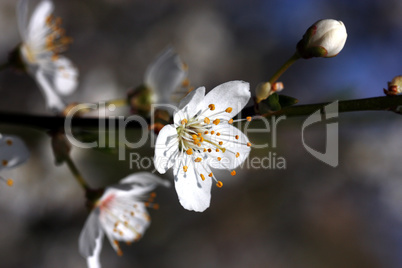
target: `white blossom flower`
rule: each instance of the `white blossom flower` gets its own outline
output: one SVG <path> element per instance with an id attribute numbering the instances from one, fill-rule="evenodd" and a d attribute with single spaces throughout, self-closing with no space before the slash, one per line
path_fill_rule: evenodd
<path id="1" fill-rule="evenodd" d="M 81 255 L 87 259 L 87 263 L 90 268 L 100 267 L 100 260 L 99 260 L 104 233 L 119 256 L 122 254 L 118 241 L 123 241 L 129 243 L 139 240 L 147 229 L 150 223 L 150 217 L 145 207 L 150 207 L 157 208 L 158 205 L 153 203 L 154 193 L 148 194 L 158 185 L 162 185 L 168 187 L 170 183 L 161 179 L 153 174 L 145 172 L 140 172 L 126 177 L 117 184 L 107 187 L 101 197 L 96 203 L 88 218 L 80 235 L 79 240 L 79 248 Z"/>
<path id="2" fill-rule="evenodd" d="M 151 89 L 154 95 L 153 103 L 166 104 L 172 103 L 172 94 L 183 86 L 186 86 L 188 82 L 187 78 L 187 67 L 181 60 L 178 54 L 174 52 L 174 51 L 171 47 L 160 54 L 156 59 L 156 60 L 149 65 L 146 71 L 144 80 L 145 86 Z"/>
<path id="3" fill-rule="evenodd" d="M 333 57 L 340 53 L 344 46 L 347 38 L 346 28 L 342 21 L 339 21 L 331 19 L 323 19 L 325 20 L 320 20 L 315 23 L 308 29 L 304 35 L 302 40 L 298 43 L 297 47 L 298 51 L 302 57 L 306 58 L 315 57 Z"/>
<path id="4" fill-rule="evenodd" d="M 20 55 L 27 68 L 28 72 L 34 77 L 46 100 L 48 108 L 56 112 L 61 112 L 65 106 L 61 96 L 69 95 L 75 90 L 77 83 L 78 72 L 69 59 L 59 54 L 67 49 L 67 45 L 72 42 L 71 38 L 65 36 L 65 30 L 60 27 L 61 23 L 61 18 L 55 18 L 52 14 L 54 7 L 53 3 L 49 0 L 42 0 L 33 11 L 28 23 L 28 0 L 21 0 L 17 7 L 17 14 L 20 34 L 23 42 L 20 46 Z"/>
<path id="5" fill-rule="evenodd" d="M 209 207 L 212 181 L 219 187 L 223 185 L 221 181 L 217 180 L 210 168 L 229 170 L 232 175 L 237 174 L 233 169 L 240 165 L 248 156 L 251 144 L 246 136 L 240 130 L 233 126 L 233 122 L 242 120 L 233 120 L 232 117 L 238 114 L 248 102 L 250 97 L 249 84 L 242 81 L 232 81 L 217 86 L 205 96 L 205 88 L 201 87 L 191 92 L 180 102 L 179 109 L 174 115 L 174 124 L 164 126 L 157 137 L 154 162 L 156 168 L 160 173 L 164 173 L 172 166 L 175 179 L 175 186 L 181 205 L 186 209 L 200 212 Z M 251 121 L 251 116 L 246 119 Z"/>
<path id="6" fill-rule="evenodd" d="M 29 157 L 29 152 L 23 141 L 19 138 L 15 136 L 9 135 L 4 135 L 0 134 L 0 159 L 1 163 L 0 167 L 0 171 L 13 168 L 25 162 Z M 13 179 L 6 179 L 0 176 L 0 180 L 6 182 L 11 187 L 13 183 Z"/>

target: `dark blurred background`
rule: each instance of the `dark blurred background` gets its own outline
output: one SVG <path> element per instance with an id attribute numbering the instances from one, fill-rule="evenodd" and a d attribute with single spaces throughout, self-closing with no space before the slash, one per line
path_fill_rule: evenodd
<path id="1" fill-rule="evenodd" d="M 105 239 L 101 257 L 103 267 L 366 267 L 402 267 L 402 213 L 401 116 L 390 112 L 360 112 L 339 115 L 339 166 L 334 168 L 322 163 L 307 152 L 301 141 L 301 128 L 304 118 L 288 118 L 280 123 L 277 130 L 278 141 L 276 148 L 254 149 L 249 158 L 269 156 L 269 151 L 286 160 L 286 170 L 242 167 L 235 178 L 222 172 L 223 189 L 213 187 L 211 207 L 203 213 L 188 212 L 180 206 L 174 188 L 157 190 L 160 210 L 151 212 L 153 222 L 141 241 L 123 249 L 124 256 L 119 258 Z M 281 77 L 285 85 L 283 93 L 298 98 L 301 104 L 384 95 L 382 90 L 393 77 L 401 74 L 402 2 L 397 0 L 322 1 L 318 0 L 246 1 L 235 0 L 203 1 L 55 0 L 55 15 L 63 17 L 63 26 L 74 41 L 66 54 L 80 70 L 79 88 L 67 101 L 93 102 L 125 97 L 127 89 L 142 83 L 146 66 L 165 48 L 172 45 L 188 65 L 191 84 L 209 89 L 226 81 L 243 80 L 250 82 L 252 91 L 259 82 L 266 81 L 286 59 L 294 53 L 296 44 L 309 26 L 319 19 L 330 18 L 344 21 L 349 36 L 343 50 L 336 58 L 300 60 Z M 21 135 L 33 154 L 26 164 L 14 170 L 0 173 L 15 179 L 13 188 L 0 184 L 0 267 L 86 267 L 85 260 L 78 254 L 78 237 L 87 215 L 83 193 L 66 166 L 55 166 L 50 147 L 50 138 L 43 132 L 18 126 L 0 124 L 0 133 Z M 0 111 L 47 114 L 44 100 L 32 77 L 6 69 L 0 73 Z M 136 170 L 130 168 L 129 161 L 118 161 L 117 155 L 103 151 L 73 148 L 72 157 L 92 186 L 99 187 L 113 183 Z M 20 42 L 15 14 L 16 0 L 2 0 L 0 4 L 0 61 L 5 62 L 8 53 Z M 323 150 L 325 142 L 325 123 L 306 129 L 306 141 L 311 147 Z M 254 143 L 271 143 L 272 133 L 250 136 Z M 134 152 L 150 158 L 154 153 L 148 145 Z M 173 180 L 169 170 L 163 178 Z M 138 136 L 139 132 L 131 131 L 132 137 Z"/>

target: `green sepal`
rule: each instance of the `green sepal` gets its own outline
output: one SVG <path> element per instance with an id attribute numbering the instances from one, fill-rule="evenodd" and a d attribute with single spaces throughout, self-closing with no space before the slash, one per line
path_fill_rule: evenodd
<path id="1" fill-rule="evenodd" d="M 292 106 L 298 103 L 298 99 L 285 95 L 279 95 L 279 102 L 282 108 L 283 108 L 287 107 Z"/>

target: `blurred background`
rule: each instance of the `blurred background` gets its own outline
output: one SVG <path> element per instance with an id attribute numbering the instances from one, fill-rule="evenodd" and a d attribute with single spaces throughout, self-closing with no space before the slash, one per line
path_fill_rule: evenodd
<path id="1" fill-rule="evenodd" d="M 104 267 L 402 267 L 402 180 L 401 149 L 402 117 L 390 112 L 360 112 L 339 115 L 339 167 L 333 168 L 316 159 L 305 150 L 301 138 L 301 127 L 305 118 L 289 118 L 280 122 L 277 129 L 278 142 L 275 148 L 254 149 L 249 159 L 268 157 L 269 151 L 286 160 L 286 168 L 250 168 L 247 164 L 233 177 L 222 173 L 223 189 L 213 187 L 211 207 L 202 213 L 185 211 L 179 203 L 174 188 L 157 190 L 160 210 L 151 212 L 152 224 L 141 241 L 123 248 L 124 256 L 119 258 L 105 239 L 101 259 Z M 250 82 L 252 91 L 259 82 L 266 81 L 294 51 L 295 47 L 307 28 L 319 19 L 330 18 L 344 21 L 349 36 L 343 50 L 336 58 L 300 60 L 279 79 L 285 84 L 284 94 L 298 98 L 300 104 L 378 96 L 394 76 L 401 75 L 402 2 L 398 0 L 323 1 L 319 0 L 292 1 L 234 0 L 205 1 L 55 0 L 55 15 L 63 18 L 63 26 L 74 41 L 66 54 L 80 70 L 79 88 L 67 101 L 93 102 L 125 97 L 128 88 L 142 84 L 146 67 L 165 48 L 172 45 L 189 67 L 189 76 L 192 86 L 205 86 L 208 90 L 226 81 L 241 80 Z M 48 135 L 43 131 L 0 123 L 0 133 L 20 135 L 31 151 L 31 157 L 26 164 L 0 175 L 14 178 L 14 187 L 0 186 L 0 267 L 86 267 L 85 259 L 78 253 L 78 237 L 88 214 L 83 193 L 65 165 L 55 166 Z M 23 73 L 6 70 L 0 73 L 0 111 L 46 114 L 45 102 L 33 79 Z M 99 187 L 114 183 L 132 172 L 129 161 L 118 161 L 117 155 L 103 151 L 74 148 L 72 152 L 73 159 L 91 185 Z M 5 62 L 8 54 L 20 41 L 15 13 L 16 0 L 1 0 L 0 5 L 0 62 Z M 318 124 L 306 130 L 306 143 L 323 152 L 325 143 L 325 124 Z M 272 133 L 257 133 L 249 137 L 256 144 L 271 143 Z M 153 152 L 148 145 L 134 152 L 144 157 L 153 157 Z M 172 181 L 172 172 L 168 171 L 164 178 Z M 133 131 L 129 134 L 135 138 L 140 133 Z"/>

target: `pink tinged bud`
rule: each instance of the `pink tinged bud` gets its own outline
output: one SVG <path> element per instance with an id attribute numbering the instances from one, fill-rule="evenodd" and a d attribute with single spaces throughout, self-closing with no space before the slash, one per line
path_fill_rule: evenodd
<path id="1" fill-rule="evenodd" d="M 389 96 L 392 95 L 396 95 L 402 93 L 402 76 L 397 76 L 393 78 L 391 82 L 388 82 L 388 89 L 384 89 L 384 93 Z"/>
<path id="2" fill-rule="evenodd" d="M 343 22 L 331 19 L 326 19 L 324 20 L 320 20 L 313 24 L 306 32 L 303 36 L 302 41 L 301 39 L 297 45 L 297 50 L 302 58 L 321 57 L 333 57 L 337 55 L 343 48 L 345 44 L 347 38 L 347 34 L 345 26 Z"/>

